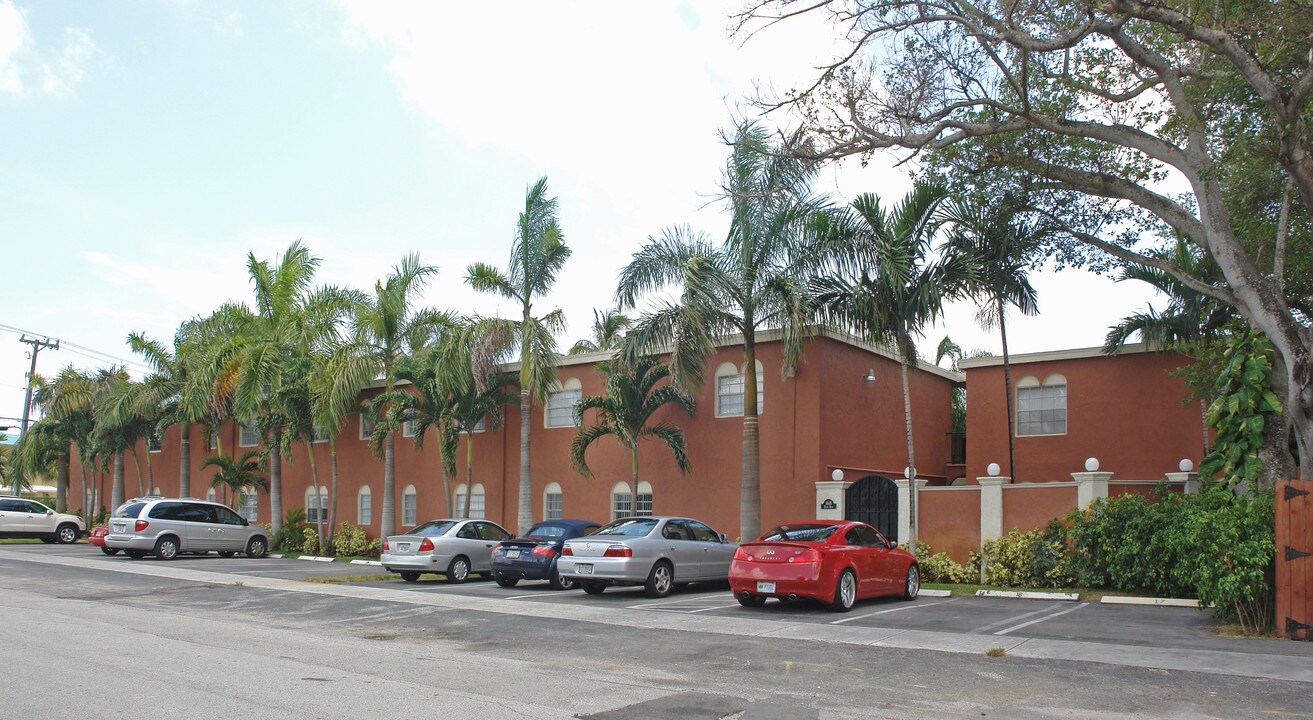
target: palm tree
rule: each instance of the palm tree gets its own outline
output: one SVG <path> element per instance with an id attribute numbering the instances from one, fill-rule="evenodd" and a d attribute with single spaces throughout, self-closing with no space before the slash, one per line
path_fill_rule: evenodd
<path id="1" fill-rule="evenodd" d="M 950 251 L 933 260 L 928 258 L 937 223 L 936 213 L 945 195 L 941 188 L 919 183 L 899 205 L 888 211 L 874 195 L 864 194 L 855 199 L 846 212 L 827 217 L 825 244 L 833 273 L 820 275 L 812 281 L 817 302 L 832 323 L 849 328 L 869 341 L 887 345 L 896 351 L 900 359 L 908 459 L 910 531 L 908 546 L 915 553 L 917 533 L 916 472 L 908 367 L 917 360 L 915 341 L 925 324 L 932 323 L 941 314 L 945 300 L 962 295 L 974 279 L 973 264 L 961 255 Z"/>
<path id="2" fill-rule="evenodd" d="M 513 348 L 518 351 L 520 395 L 520 462 L 517 525 L 519 535 L 527 532 L 533 521 L 530 458 L 530 418 L 533 401 L 544 402 L 555 382 L 558 352 L 554 335 L 564 331 L 564 317 L 559 309 L 538 317 L 533 314 L 533 302 L 550 291 L 571 251 L 563 242 L 563 236 L 556 217 L 557 200 L 548 196 L 547 177 L 542 177 L 528 190 L 523 211 L 519 214 L 510 258 L 505 273 L 487 264 L 477 263 L 469 266 L 466 280 L 476 291 L 498 295 L 519 303 L 521 312 L 519 321 L 491 319 L 483 323 L 494 348 Z"/>
<path id="3" fill-rule="evenodd" d="M 207 458 L 202 464 L 202 468 L 215 467 L 217 471 L 212 480 L 212 486 L 217 489 L 223 489 L 225 501 L 228 497 L 240 498 L 247 487 L 269 490 L 269 482 L 261 472 L 261 465 L 258 451 L 250 450 L 237 459 L 227 455 L 221 454 Z"/>
<path id="4" fill-rule="evenodd" d="M 60 370 L 52 381 L 47 381 L 39 376 L 33 378 L 34 402 L 42 413 L 42 419 L 33 424 L 19 440 L 19 467 L 29 476 L 54 463 L 56 476 L 56 511 L 67 513 L 70 465 L 74 445 L 83 458 L 87 458 L 94 421 L 92 410 L 92 395 L 93 385 L 89 375 L 69 365 Z M 86 491 L 85 462 L 83 466 L 83 490 Z"/>
<path id="5" fill-rule="evenodd" d="M 616 360 L 599 363 L 597 368 L 607 375 L 605 395 L 582 397 L 575 411 L 576 422 L 580 427 L 571 445 L 570 456 L 574 468 L 586 477 L 593 476 L 584 458 L 588 447 L 601 438 L 612 435 L 629 452 L 631 464 L 631 515 L 638 514 L 639 444 L 643 438 L 659 439 L 671 450 L 681 474 L 692 471 L 683 429 L 668 420 L 653 425 L 649 424 L 653 416 L 666 405 L 676 404 L 691 416 L 696 409 L 695 400 L 673 383 L 658 384 L 670 377 L 670 367 L 651 356 L 642 356 L 632 364 Z M 597 411 L 595 424 L 583 426 L 584 413 L 589 410 Z"/>
<path id="6" fill-rule="evenodd" d="M 981 327 L 987 330 L 997 327 L 1001 336 L 1009 449 L 1009 475 L 1015 484 L 1018 476 L 1015 454 L 1015 438 L 1013 400 L 1006 322 L 1008 306 L 1014 307 L 1024 315 L 1038 315 L 1037 294 L 1027 276 L 1027 271 L 1040 255 L 1050 231 L 1046 224 L 1026 218 L 1014 209 L 1018 203 L 1006 197 L 1001 203 L 991 206 L 960 200 L 947 203 L 946 218 L 953 226 L 948 239 L 952 250 L 965 256 L 975 267 L 975 277 L 968 291 L 980 302 L 976 318 Z"/>
<path id="7" fill-rule="evenodd" d="M 629 318 L 617 310 L 611 309 L 600 311 L 594 308 L 593 334 L 592 338 L 578 341 L 570 350 L 568 354 L 573 355 L 596 352 L 612 351 L 620 348 L 631 322 Z"/>
<path id="8" fill-rule="evenodd" d="M 346 339 L 328 360 L 323 402 L 333 408 L 341 408 L 355 402 L 363 388 L 381 375 L 384 382 L 384 394 L 368 403 L 364 411 L 380 420 L 387 416 L 387 403 L 395 389 L 397 363 L 404 355 L 428 343 L 436 328 L 451 322 L 450 316 L 428 309 L 415 309 L 416 297 L 431 276 L 438 272 L 437 267 L 421 265 L 418 255 L 410 253 L 393 269 L 386 279 L 376 282 L 374 292 L 361 297 L 350 309 Z M 395 532 L 395 432 L 387 431 L 381 442 L 384 477 L 380 536 L 385 537 Z"/>
<path id="9" fill-rule="evenodd" d="M 191 426 L 203 420 L 205 407 L 202 398 L 196 396 L 196 387 L 190 383 L 190 366 L 198 349 L 200 322 L 194 319 L 183 323 L 175 334 L 172 349 L 140 332 L 132 332 L 126 339 L 132 350 L 143 358 L 153 371 L 143 379 L 137 397 L 136 413 L 149 416 L 158 414 L 157 432 L 161 433 L 174 424 L 179 425 L 179 496 L 190 496 L 191 456 Z"/>
<path id="10" fill-rule="evenodd" d="M 682 291 L 677 301 L 663 304 L 642 317 L 630 334 L 633 341 L 630 360 L 640 353 L 669 351 L 672 377 L 685 390 L 694 391 L 702 384 L 706 362 L 718 338 L 738 333 L 743 343 L 744 399 L 740 532 L 743 537 L 757 537 L 760 524 L 759 420 L 757 407 L 756 342 L 756 332 L 770 326 L 782 329 L 784 357 L 782 372 L 791 373 L 801 353 L 811 315 L 803 275 L 807 231 L 812 218 L 822 210 L 825 202 L 811 194 L 810 183 L 815 167 L 770 144 L 765 130 L 754 124 L 739 126 L 723 180 L 723 198 L 730 210 L 731 227 L 724 243 L 717 247 L 687 227 L 668 228 L 659 239 L 651 238 L 622 270 L 615 298 L 621 310 L 635 307 L 641 296 L 674 287 Z"/>

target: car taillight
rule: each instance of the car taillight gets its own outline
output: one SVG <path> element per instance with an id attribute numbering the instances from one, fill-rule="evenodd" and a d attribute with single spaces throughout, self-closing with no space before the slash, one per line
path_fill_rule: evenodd
<path id="1" fill-rule="evenodd" d="M 539 545 L 532 550 L 531 555 L 537 557 L 545 557 L 549 558 L 554 557 L 557 553 L 550 545 Z"/>
<path id="2" fill-rule="evenodd" d="M 794 556 L 788 558 L 787 562 L 794 563 L 816 563 L 821 561 L 821 554 L 818 550 L 812 549 L 807 549 Z"/>
<path id="3" fill-rule="evenodd" d="M 135 531 L 140 532 L 144 530 L 148 527 L 149 523 L 148 521 L 138 519 L 135 524 Z"/>
<path id="4" fill-rule="evenodd" d="M 387 552 L 390 550 L 388 540 L 385 538 L 382 543 L 381 549 L 383 552 Z"/>
<path id="5" fill-rule="evenodd" d="M 751 560 L 750 556 L 744 547 L 740 547 L 735 550 L 732 560 Z"/>
<path id="6" fill-rule="evenodd" d="M 604 557 L 623 557 L 627 558 L 633 556 L 633 552 L 630 547 L 622 545 L 612 545 L 607 548 L 603 556 Z"/>
<path id="7" fill-rule="evenodd" d="M 566 544 L 564 546 L 561 554 L 564 556 L 573 556 L 574 554 L 570 545 Z"/>
<path id="8" fill-rule="evenodd" d="M 425 537 L 421 543 L 418 548 L 419 551 L 431 551 L 434 549 L 434 545 L 430 538 Z"/>

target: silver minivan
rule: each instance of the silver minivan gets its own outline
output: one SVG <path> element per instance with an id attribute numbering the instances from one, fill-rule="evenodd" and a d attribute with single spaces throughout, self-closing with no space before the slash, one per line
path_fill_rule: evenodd
<path id="1" fill-rule="evenodd" d="M 104 543 L 107 548 L 123 550 L 129 558 L 140 558 L 152 553 L 159 560 L 173 560 L 179 553 L 201 554 L 214 551 L 227 558 L 243 551 L 251 559 L 265 556 L 270 544 L 267 530 L 262 526 L 251 524 L 236 512 L 224 505 L 191 498 L 142 498 L 128 501 L 114 511 Z"/>

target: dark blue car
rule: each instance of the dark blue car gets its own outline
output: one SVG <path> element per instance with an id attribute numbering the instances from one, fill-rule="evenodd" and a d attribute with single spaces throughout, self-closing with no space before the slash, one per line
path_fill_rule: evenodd
<path id="1" fill-rule="evenodd" d="M 564 541 L 593 533 L 601 527 L 599 523 L 580 520 L 548 520 L 533 525 L 524 537 L 505 540 L 492 552 L 491 569 L 495 580 L 500 587 L 512 588 L 521 580 L 548 580 L 554 590 L 562 590 L 576 587 L 573 579 L 561 577 L 557 572 L 557 563 Z"/>

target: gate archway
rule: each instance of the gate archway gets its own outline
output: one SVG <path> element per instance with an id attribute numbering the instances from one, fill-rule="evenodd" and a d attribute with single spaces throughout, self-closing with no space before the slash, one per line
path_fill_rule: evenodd
<path id="1" fill-rule="evenodd" d="M 891 542 L 898 545 L 898 493 L 897 486 L 891 479 L 878 475 L 870 475 L 862 478 L 852 484 L 845 492 L 845 519 L 868 523 L 878 530 Z"/>

